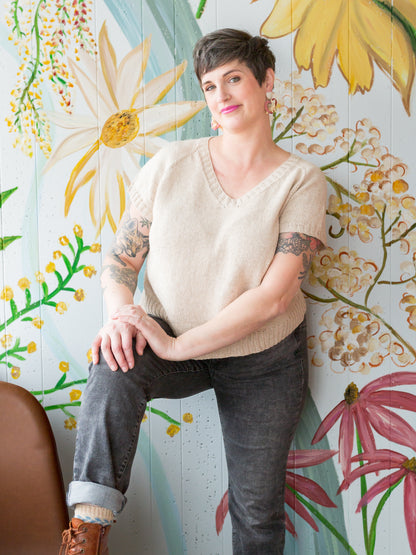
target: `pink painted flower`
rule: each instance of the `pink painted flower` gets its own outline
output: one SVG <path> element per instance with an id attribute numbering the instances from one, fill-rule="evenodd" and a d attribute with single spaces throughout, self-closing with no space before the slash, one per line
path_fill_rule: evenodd
<path id="1" fill-rule="evenodd" d="M 379 378 L 369 383 L 359 391 L 356 385 L 352 383 L 346 388 L 343 400 L 324 418 L 312 440 L 312 444 L 319 442 L 341 417 L 339 433 L 339 459 L 344 477 L 348 476 L 351 471 L 351 458 L 354 440 L 354 424 L 356 428 L 364 452 L 371 453 L 376 450 L 375 440 L 373 430 L 390 441 L 416 449 L 416 431 L 402 418 L 385 407 L 389 407 L 408 410 L 416 412 L 416 396 L 407 392 L 386 390 L 384 388 L 416 384 L 416 372 L 397 372 Z"/>
<path id="2" fill-rule="evenodd" d="M 310 479 L 286 470 L 286 477 L 285 503 L 289 506 L 311 526 L 316 531 L 318 531 L 318 527 L 310 514 L 305 507 L 298 499 L 292 490 L 323 506 L 330 507 L 336 507 L 323 489 L 317 483 Z M 330 450 L 322 450 L 314 449 L 312 450 L 298 450 L 289 452 L 287 464 L 287 469 L 303 468 L 320 464 L 331 458 L 337 452 Z M 228 491 L 226 491 L 216 511 L 216 525 L 217 535 L 222 531 L 225 518 L 228 512 Z M 295 528 L 287 513 L 285 513 L 285 525 L 287 530 L 296 538 L 296 533 Z"/>
<path id="3" fill-rule="evenodd" d="M 416 457 L 408 458 L 404 455 L 387 449 L 383 449 L 370 453 L 363 453 L 352 458 L 352 462 L 367 461 L 367 463 L 352 471 L 348 478 L 344 479 L 339 489 L 338 493 L 348 488 L 351 482 L 369 473 L 384 470 L 398 469 L 381 479 L 369 489 L 359 502 L 356 513 L 358 512 L 378 495 L 399 482 L 404 478 L 404 513 L 409 545 L 413 555 L 416 555 Z"/>

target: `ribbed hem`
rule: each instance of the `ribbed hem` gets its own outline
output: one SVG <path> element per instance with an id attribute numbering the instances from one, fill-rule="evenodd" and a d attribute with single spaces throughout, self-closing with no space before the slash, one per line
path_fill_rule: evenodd
<path id="1" fill-rule="evenodd" d="M 87 522 L 92 522 L 99 523 L 105 525 L 111 524 L 114 520 L 114 514 L 111 510 L 104 507 L 88 504 L 77 504 L 75 507 L 74 517 Z"/>
<path id="2" fill-rule="evenodd" d="M 121 492 L 113 488 L 92 482 L 72 481 L 69 485 L 67 497 L 67 503 L 69 507 L 80 504 L 89 504 L 108 509 L 115 515 L 119 514 L 125 506 L 127 499 Z"/>
<path id="3" fill-rule="evenodd" d="M 223 358 L 239 356 L 245 356 L 263 351 L 272 347 L 287 337 L 293 331 L 298 327 L 305 317 L 306 305 L 303 295 L 300 292 L 293 300 L 288 309 L 284 314 L 278 316 L 261 329 L 228 346 L 195 358 L 195 360 L 201 360 L 217 358 Z M 144 309 L 147 313 L 162 319 L 170 325 L 176 337 L 187 330 L 175 329 L 175 324 L 166 318 L 165 311 L 161 308 L 157 302 L 150 302 L 150 299 L 146 296 L 142 305 Z"/>

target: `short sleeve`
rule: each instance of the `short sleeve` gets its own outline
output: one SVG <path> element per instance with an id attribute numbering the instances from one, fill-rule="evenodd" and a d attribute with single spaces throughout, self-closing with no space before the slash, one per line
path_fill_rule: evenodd
<path id="1" fill-rule="evenodd" d="M 318 239 L 326 246 L 326 228 L 325 224 L 327 195 L 327 186 L 325 176 L 320 169 L 309 163 L 305 168 L 301 179 L 295 184 L 294 184 L 282 209 L 279 220 L 279 232 L 296 232 L 305 234 Z"/>
<path id="2" fill-rule="evenodd" d="M 129 194 L 132 202 L 139 211 L 143 217 L 151 221 L 153 220 L 153 206 L 158 186 L 164 174 L 166 165 L 163 148 L 149 160 L 145 164 L 140 170 L 129 189 Z"/>

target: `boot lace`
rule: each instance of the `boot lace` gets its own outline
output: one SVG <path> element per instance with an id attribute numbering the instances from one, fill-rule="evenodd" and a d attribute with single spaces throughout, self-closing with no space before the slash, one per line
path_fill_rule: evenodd
<path id="1" fill-rule="evenodd" d="M 82 539 L 78 537 L 80 534 L 84 534 L 87 530 L 86 528 L 81 525 L 78 529 L 74 529 L 71 524 L 69 529 L 65 530 L 62 534 L 62 545 L 60 550 L 59 555 L 72 555 L 81 554 L 85 552 L 84 548 L 79 549 L 79 546 L 86 543 L 85 537 Z"/>

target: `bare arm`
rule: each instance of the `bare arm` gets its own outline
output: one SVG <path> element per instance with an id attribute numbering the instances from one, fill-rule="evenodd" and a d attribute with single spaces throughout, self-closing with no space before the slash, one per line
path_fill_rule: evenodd
<path id="1" fill-rule="evenodd" d="M 246 291 L 207 322 L 188 331 L 177 338 L 169 338 L 153 320 L 142 315 L 138 325 L 143 334 L 157 354 L 163 358 L 169 358 L 175 360 L 183 360 L 206 354 L 231 344 L 264 326 L 268 322 L 280 314 L 284 313 L 301 286 L 302 281 L 307 273 L 313 256 L 322 246 L 320 241 L 312 237 L 298 233 L 282 233 L 279 238 L 275 256 L 260 285 L 253 289 Z M 133 321 L 131 310 L 128 306 L 122 321 Z"/>
<path id="2" fill-rule="evenodd" d="M 125 372 L 134 365 L 134 358 L 132 348 L 132 338 L 136 337 L 136 350 L 138 354 L 142 354 L 146 341 L 140 332 L 129 323 L 115 322 L 111 317 L 117 310 L 126 305 L 132 304 L 134 295 L 137 285 L 137 278 L 148 252 L 149 246 L 149 232 L 151 223 L 140 215 L 137 209 L 132 204 L 126 211 L 121 220 L 113 245 L 105 257 L 101 277 L 101 283 L 108 312 L 110 319 L 98 333 L 92 345 L 93 362 L 98 364 L 100 347 L 106 361 L 112 369 L 116 370 L 119 365 Z"/>

